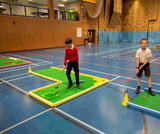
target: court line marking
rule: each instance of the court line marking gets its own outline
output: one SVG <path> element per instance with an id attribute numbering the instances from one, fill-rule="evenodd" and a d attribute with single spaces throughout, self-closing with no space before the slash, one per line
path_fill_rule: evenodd
<path id="1" fill-rule="evenodd" d="M 127 88 L 128 89 L 136 90 L 136 88 L 133 88 L 129 86 L 119 84 L 111 82 L 108 83 L 111 84 L 116 85 Z"/>
<path id="2" fill-rule="evenodd" d="M 15 75 L 4 77 L 2 78 L 4 79 L 9 78 L 22 75 L 27 74 L 29 73 L 22 73 L 20 74 Z"/>
<path id="3" fill-rule="evenodd" d="M 16 66 L 12 67 L 12 69 L 23 68 L 29 66 L 36 65 L 32 63 L 30 65 L 28 64 L 21 66 Z M 5 70 L 11 70 L 10 66 L 9 68 L 7 67 L 5 68 L 0 69 L 4 71 Z"/>
<path id="4" fill-rule="evenodd" d="M 31 117 L 25 120 L 14 125 L 8 128 L 3 130 L 4 131 L 0 131 L 0 134 L 5 133 L 3 132 L 9 131 L 9 130 L 14 128 L 26 122 L 39 116 L 53 109 L 51 108 L 50 108 L 46 110 Z"/>
<path id="5" fill-rule="evenodd" d="M 127 53 L 115 53 L 115 54 L 107 55 L 102 57 L 107 57 L 110 56 L 110 57 L 114 57 L 114 56 L 122 56 L 122 57 L 126 57 L 127 56 L 127 54 L 130 54 L 130 57 L 133 57 L 133 56 L 131 56 L 132 55 L 133 51 Z M 134 57 L 135 57 L 135 52 L 134 52 Z M 132 52 L 132 53 L 131 53 Z"/>
<path id="6" fill-rule="evenodd" d="M 67 116 L 68 117 L 69 117 L 74 120 L 80 123 L 80 124 L 84 124 L 83 125 L 88 127 L 89 128 L 90 128 L 95 131 L 96 131 L 101 134 L 107 134 L 105 133 L 100 130 L 99 130 L 92 126 L 78 119 L 67 113 L 63 111 L 58 108 L 54 108 L 54 109 Z"/>
<path id="7" fill-rule="evenodd" d="M 65 113 L 65 115 L 67 115 L 69 117 L 73 117 L 73 119 L 79 122 L 80 122 L 88 127 L 94 129 L 92 130 L 97 130 L 101 132 L 103 134 L 105 133 L 103 132 L 102 132 L 99 130 L 87 124 L 82 121 L 80 121 L 80 120 L 75 118 L 75 117 L 72 116 L 57 108 L 55 109 L 62 112 L 60 113 Z M 33 118 L 38 116 L 42 113 L 44 112 L 42 112 L 38 114 L 25 120 L 10 127 L 0 132 L 0 133 L 5 132 L 21 124 L 22 124 L 27 121 L 33 119 Z M 11 84 L 6 81 L 2 79 L 1 80 L 10 85 L 13 87 L 14 87 L 19 90 L 25 93 L 26 95 L 26 92 L 28 96 L 28 92 L 24 91 L 24 90 L 17 87 L 12 84 Z M 123 85 L 110 82 L 110 84 L 112 84 L 120 86 L 129 88 L 135 90 L 135 88 L 130 87 Z M 48 110 L 53 109 L 51 108 L 45 111 L 50 111 Z M 95 72 L 94 70 L 90 70 L 90 71 L 94 71 Z"/>
<path id="8" fill-rule="evenodd" d="M 22 74 L 8 76 L 7 77 L 3 77 L 3 79 L 9 78 L 22 75 L 27 74 L 29 73 L 20 73 Z M 60 66 L 55 66 L 57 67 L 61 67 L 63 65 L 58 65 Z M 32 66 L 30 67 L 34 67 L 36 66 Z M 31 75 L 29 74 L 29 76 L 33 76 Z"/>
<path id="9" fill-rule="evenodd" d="M 33 75 L 29 75 L 27 76 L 21 77 L 14 79 L 9 80 L 5 80 L 5 81 L 9 82 L 18 80 L 23 79 L 29 77 L 36 77 Z M 6 83 L 4 82 L 0 82 L 0 84 Z M 4 80 L 4 78 L 2 79 Z M 47 82 L 47 81 L 46 80 L 46 82 Z M 48 80 L 48 82 L 49 82 L 49 81 Z"/>
<path id="10" fill-rule="evenodd" d="M 116 83 L 115 85 L 117 85 Z"/>
<path id="11" fill-rule="evenodd" d="M 151 63 L 156 60 L 160 58 L 159 56 L 158 58 L 151 60 L 150 63 Z"/>
<path id="12" fill-rule="evenodd" d="M 14 54 L 11 54 L 10 53 L 6 54 L 8 56 L 9 55 L 23 58 L 26 58 L 34 60 L 41 61 L 40 63 L 43 64 L 54 64 L 52 62 L 44 60 L 40 60 L 35 58 L 25 57 L 27 56 L 22 56 Z M 41 64 L 37 63 L 32 63 L 29 65 L 26 66 L 34 65 L 39 66 Z M 8 70 L 8 68 L 3 68 L 3 70 Z M 21 68 L 19 67 L 15 66 L 17 67 L 13 67 L 16 68 Z"/>
<path id="13" fill-rule="evenodd" d="M 12 72 L 16 70 L 19 70 L 28 69 L 29 66 L 24 66 L 26 67 L 22 67 L 18 68 L 19 67 L 12 69 L 10 69 L 0 72 L 0 74 L 8 72 Z M 34 67 L 33 65 L 32 67 Z M 36 67 L 37 67 L 37 66 L 36 65 Z"/>
<path id="14" fill-rule="evenodd" d="M 17 70 L 27 69 L 29 66 L 33 67 L 42 66 L 44 66 L 49 64 L 51 63 L 45 63 L 45 65 L 43 64 L 38 64 L 35 66 L 35 63 L 34 65 L 29 65 L 24 67 L 17 67 L 11 70 L 12 69 L 8 69 L 4 71 L 0 72 L 1 73 L 11 72 Z M 52 64 L 53 64 L 53 63 L 52 62 Z"/>
<path id="15" fill-rule="evenodd" d="M 93 72 L 95 72 L 103 74 L 106 72 L 102 72 L 88 69 L 82 68 L 79 69 L 90 71 Z M 159 83 L 151 82 L 151 84 L 160 85 Z M 143 82 L 147 83 L 147 81 L 141 80 L 141 82 Z M 123 78 L 127 78 L 129 77 L 119 76 Z M 137 82 L 137 79 L 133 78 L 130 80 L 136 80 Z M 118 76 L 120 75 L 116 75 L 114 76 Z M 108 74 L 110 73 L 105 73 Z M 111 73 L 110 75 L 112 75 Z"/>
<path id="16" fill-rule="evenodd" d="M 131 58 L 124 58 L 124 57 L 122 57 L 120 58 L 120 57 L 104 57 L 109 59 L 121 59 L 121 60 L 126 60 L 126 61 L 137 61 Z M 123 58 L 123 59 L 122 59 Z"/>
<path id="17" fill-rule="evenodd" d="M 8 55 L 17 56 L 18 57 L 30 59 L 39 61 L 44 62 L 49 62 L 51 61 L 41 60 L 34 58 L 24 56 L 13 54 L 9 54 L 11 53 L 7 54 Z"/>
<path id="18" fill-rule="evenodd" d="M 126 57 L 126 55 L 122 56 L 114 55 L 105 55 L 107 56 L 103 56 L 101 57 L 108 58 L 121 58 L 130 59 L 134 59 L 132 58 L 137 59 L 135 57 L 129 56 Z"/>
<path id="19" fill-rule="evenodd" d="M 59 53 L 63 53 L 63 55 L 65 51 L 65 47 L 62 51 L 62 49 L 57 51 L 58 50 L 53 49 L 55 50 L 44 50 L 45 52 L 48 51 L 46 52 L 52 52 L 53 55 L 54 52 Z M 51 54 L 52 53 L 50 53 L 50 54 Z"/>
<path id="20" fill-rule="evenodd" d="M 117 85 L 115 86 L 119 86 L 129 89 L 136 90 L 136 88 L 134 88 L 127 86 L 115 83 L 110 82 L 110 84 Z M 141 93 L 143 91 L 146 91 L 141 89 L 140 88 Z M 157 91 L 159 90 L 154 90 Z M 146 89 L 145 87 L 144 89 Z M 148 89 L 148 88 L 147 87 L 147 89 Z"/>
<path id="21" fill-rule="evenodd" d="M 120 76 L 120 77 L 128 79 L 128 77 L 124 76 L 117 75 L 104 72 L 97 71 L 84 68 L 78 68 L 80 69 L 89 71 L 94 72 L 100 73 L 101 74 L 105 74 L 103 73 L 108 74 L 114 76 Z"/>
<path id="22" fill-rule="evenodd" d="M 11 67 L 15 69 L 16 68 L 20 68 L 28 66 L 33 66 L 31 65 L 36 66 L 38 66 L 42 64 L 42 65 L 45 64 L 54 64 L 52 62 L 50 63 L 41 62 L 37 63 L 34 63 L 28 64 L 21 66 L 19 66 Z M 3 68 L 0 70 L 10 70 L 10 68 Z"/>
<path id="23" fill-rule="evenodd" d="M 22 68 L 29 66 L 28 64 L 26 64 L 22 66 L 16 66 L 12 67 L 13 70 L 14 69 L 20 68 L 24 67 Z M 1 70 L 6 71 L 11 70 L 11 69 L 10 67 L 5 67 L 7 68 L 1 68 Z M 29 64 L 31 65 L 33 64 Z"/>
<path id="24" fill-rule="evenodd" d="M 134 57 L 123 57 L 125 56 L 116 57 L 119 55 L 114 56 L 110 55 L 105 55 L 107 56 L 103 56 L 104 58 L 113 59 L 118 59 L 129 61 L 136 61 L 136 58 Z M 153 62 L 154 61 L 160 58 L 160 57 L 155 59 L 154 59 L 149 62 L 152 63 L 152 62 L 155 64 L 160 64 L 159 62 Z M 122 58 L 123 58 L 124 59 L 122 59 Z"/>
<path id="25" fill-rule="evenodd" d="M 28 94 L 28 92 L 12 84 L 7 81 L 6 81 L 2 79 L 0 79 L 2 82 L 6 83 L 11 86 L 17 89 L 25 94 L 29 95 Z"/>
<path id="26" fill-rule="evenodd" d="M 5 80 L 8 82 L 15 81 L 21 79 L 23 79 L 29 77 L 33 77 L 32 74 L 31 76 L 27 76 L 16 78 L 17 79 Z M 6 82 L 0 82 L 0 84 L 4 83 Z M 4 78 L 3 79 L 4 81 Z"/>
<path id="27" fill-rule="evenodd" d="M 104 74 L 104 72 L 97 71 L 83 68 L 80 68 L 80 69 L 89 71 L 94 72 L 95 72 L 99 73 Z M 128 79 L 128 77 L 117 75 L 110 74 L 111 75 L 114 76 L 120 77 Z M 150 82 L 152 83 L 150 84 L 160 85 L 159 83 Z M 147 81 L 141 80 L 141 82 L 147 83 Z M 55 66 L 57 67 L 61 67 L 63 65 L 58 65 L 60 66 Z M 132 77 L 132 80 L 136 80 L 138 79 L 133 79 Z M 105 73 L 108 74 L 110 73 Z M 11 77 L 13 77 L 12 75 Z M 4 79 L 4 78 L 3 77 L 3 79 Z"/>
<path id="28" fill-rule="evenodd" d="M 99 55 L 111 53 L 112 52 L 113 53 L 122 51 L 130 49 L 132 50 L 134 48 L 139 48 L 139 46 L 134 46 L 132 47 L 124 48 L 113 51 L 102 52 L 98 53 L 94 54 L 96 53 L 91 53 L 93 55 L 89 55 L 91 54 L 89 53 L 90 54 L 85 56 L 87 56 Z"/>
<path id="29" fill-rule="evenodd" d="M 87 126 L 89 128 L 93 129 L 93 130 L 98 132 L 102 134 L 106 134 L 105 133 L 95 128 L 90 125 L 89 125 L 86 123 L 72 116 L 61 110 L 57 108 L 53 108 L 60 112 L 69 117 L 82 124 L 85 126 Z M 50 109 L 48 109 L 38 114 L 27 119 L 12 126 L 0 132 L 1 133 L 3 133 L 13 128 L 26 122 L 44 113 L 52 109 L 51 107 Z M 28 95 L 28 92 L 24 91 L 23 89 L 19 88 L 16 86 L 2 79 L 1 78 L 2 81 L 15 88 L 24 93 Z"/>
<path id="30" fill-rule="evenodd" d="M 54 49 L 46 49 L 43 51 L 51 51 L 52 52 L 56 51 L 57 48 L 52 48 Z M 62 49 L 64 53 L 66 47 L 62 48 L 64 47 L 60 48 L 58 48 L 58 51 L 62 51 Z"/>
<path id="31" fill-rule="evenodd" d="M 88 127 L 91 128 L 96 131 L 103 134 L 105 133 L 89 125 L 82 121 L 81 121 L 78 119 L 70 115 L 59 109 L 57 109 L 57 110 L 71 118 L 75 120 Z M 28 119 L 21 122 L 10 127 L 2 131 L 2 132 L 5 131 L 4 132 L 9 130 L 21 124 L 22 124 L 27 121 L 31 119 L 32 119 L 32 117 Z M 28 95 L 28 92 L 24 91 L 23 89 L 19 88 L 16 86 L 2 79 L 1 78 L 2 81 L 12 86 L 13 87 L 14 87 L 24 93 Z M 121 76 L 117 76 L 116 78 L 120 77 Z"/>
<path id="32" fill-rule="evenodd" d="M 2 83 L 6 83 L 10 85 L 23 92 L 28 95 L 28 94 L 29 93 L 24 90 L 10 83 L 9 82 L 2 79 L 0 79 L 4 82 Z M 88 69 L 80 68 L 81 69 L 90 71 L 104 74 L 104 72 L 97 71 Z M 111 81 L 112 84 L 117 85 L 124 87 L 131 88 L 129 89 L 134 89 L 135 91 L 135 88 L 129 87 L 124 85 L 112 83 Z M 150 84 L 160 85 L 159 83 L 150 82 L 152 83 Z M 115 78 L 122 77 L 124 78 L 125 77 L 116 75 L 117 77 Z M 147 81 L 141 80 L 141 82 L 147 83 Z M 137 82 L 137 79 L 133 79 L 132 77 L 132 80 L 136 80 Z M 108 72 L 107 74 L 109 74 Z M 60 66 L 61 66 L 61 65 L 60 64 Z M 112 74 L 111 73 L 111 75 L 112 75 Z M 29 77 L 29 76 L 28 75 L 28 77 Z M 113 79 L 112 80 L 113 82 Z"/>
<path id="33" fill-rule="evenodd" d="M 121 76 L 118 76 L 114 78 L 109 81 L 114 81 L 114 80 L 119 78 Z"/>

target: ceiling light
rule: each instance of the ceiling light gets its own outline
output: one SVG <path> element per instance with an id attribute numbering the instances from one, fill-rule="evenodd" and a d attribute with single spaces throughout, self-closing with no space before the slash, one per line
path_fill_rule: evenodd
<path id="1" fill-rule="evenodd" d="M 64 4 L 60 4 L 57 6 L 64 7 Z"/>
<path id="2" fill-rule="evenodd" d="M 61 0 L 64 1 L 69 1 L 67 0 Z"/>

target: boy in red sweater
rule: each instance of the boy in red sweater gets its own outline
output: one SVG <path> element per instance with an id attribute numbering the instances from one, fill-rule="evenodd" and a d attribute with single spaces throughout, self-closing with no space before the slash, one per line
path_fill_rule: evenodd
<path id="1" fill-rule="evenodd" d="M 67 38 L 65 41 L 66 46 L 67 44 L 67 49 L 66 47 L 65 52 L 64 65 L 63 69 L 64 69 L 66 68 L 66 64 L 67 64 L 67 69 L 66 73 L 69 83 L 70 84 L 66 87 L 67 89 L 70 88 L 73 84 L 73 82 L 72 82 L 70 74 L 73 67 L 75 73 L 76 81 L 77 88 L 80 88 L 79 81 L 79 72 L 78 57 L 78 49 L 72 44 L 72 40 L 71 38 Z"/>

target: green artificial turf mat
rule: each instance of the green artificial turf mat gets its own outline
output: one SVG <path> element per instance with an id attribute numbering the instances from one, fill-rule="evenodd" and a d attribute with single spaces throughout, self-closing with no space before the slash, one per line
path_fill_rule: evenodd
<path id="1" fill-rule="evenodd" d="M 49 68 L 32 72 L 30 68 L 29 74 L 30 73 L 31 73 L 35 75 L 55 81 L 55 79 L 58 80 L 61 78 L 62 83 L 60 83 L 57 85 L 56 86 L 57 82 L 55 84 L 49 85 L 48 86 L 33 90 L 29 92 L 30 95 L 47 104 L 51 106 L 56 106 L 72 99 L 90 91 L 108 82 L 110 82 L 106 79 L 105 79 L 98 77 L 88 75 L 79 73 L 79 78 L 80 82 L 82 80 L 85 82 L 80 83 L 81 88 L 79 90 L 77 87 L 76 83 L 73 83 L 72 87 L 68 89 L 65 88 L 69 85 L 65 70 L 64 73 L 63 70 L 58 68 L 51 68 L 53 67 Z M 71 72 L 71 77 L 72 81 L 75 81 L 75 76 L 74 72 Z M 63 72 L 63 76 L 62 73 L 62 71 Z M 55 87 L 59 86 L 58 87 L 58 88 Z M 62 78 L 61 76 L 62 75 Z"/>
<path id="2" fill-rule="evenodd" d="M 132 102 L 133 103 L 144 107 L 158 111 L 160 111 L 160 94 L 155 93 L 155 96 L 150 95 L 148 92 L 149 91 L 145 91 L 143 92 L 135 98 Z M 145 99 L 142 98 L 145 97 Z"/>
<path id="3" fill-rule="evenodd" d="M 13 65 L 25 63 L 25 61 L 19 60 L 20 59 L 16 60 L 11 58 L 5 57 L 7 58 L 0 58 L 0 67 L 10 66 Z M 11 63 L 10 64 L 10 62 L 11 62 Z"/>

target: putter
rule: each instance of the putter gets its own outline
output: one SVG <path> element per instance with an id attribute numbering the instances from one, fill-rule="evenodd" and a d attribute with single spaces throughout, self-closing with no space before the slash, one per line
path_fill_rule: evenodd
<path id="1" fill-rule="evenodd" d="M 128 86 L 129 88 L 131 86 L 134 80 L 137 76 L 137 72 L 136 74 L 132 79 L 132 80 Z M 128 87 L 127 90 L 124 91 L 124 93 L 128 93 Z"/>
<path id="2" fill-rule="evenodd" d="M 64 70 L 63 68 L 63 70 L 60 77 L 59 82 L 61 80 Z M 54 88 L 57 89 L 58 87 L 58 83 L 57 86 Z"/>

